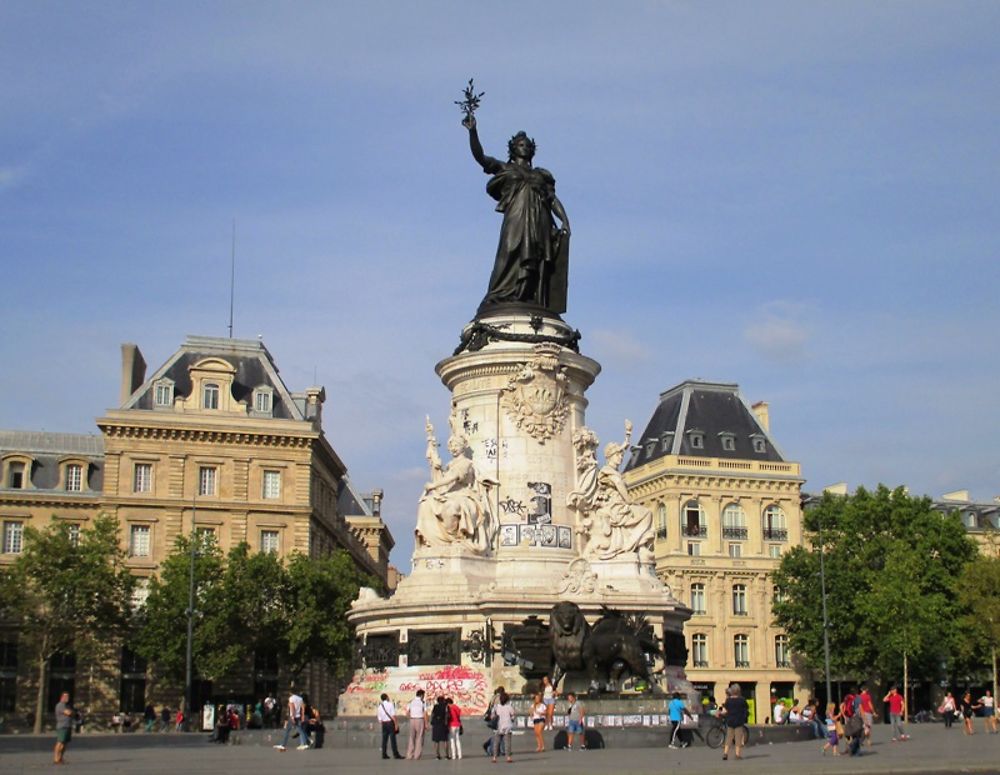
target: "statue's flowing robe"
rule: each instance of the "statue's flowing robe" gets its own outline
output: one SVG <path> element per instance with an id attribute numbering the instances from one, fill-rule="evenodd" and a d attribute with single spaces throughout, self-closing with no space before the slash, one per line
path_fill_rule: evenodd
<path id="1" fill-rule="evenodd" d="M 487 186 L 487 192 L 498 202 L 496 210 L 504 215 L 494 266 L 487 293 L 481 306 L 517 302 L 541 306 L 556 314 L 565 313 L 568 278 L 568 238 L 557 229 L 552 214 L 552 203 L 555 192 L 555 180 L 550 172 L 542 168 L 527 167 L 486 157 L 485 171 L 493 175 Z"/>

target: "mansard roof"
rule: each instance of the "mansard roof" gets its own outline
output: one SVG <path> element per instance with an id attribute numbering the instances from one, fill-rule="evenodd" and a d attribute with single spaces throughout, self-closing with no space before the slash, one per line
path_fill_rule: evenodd
<path id="1" fill-rule="evenodd" d="M 34 431 L 0 430 L 0 458 L 13 454 L 21 454 L 34 460 L 31 476 L 32 487 L 37 490 L 56 489 L 60 480 L 60 466 L 68 458 L 79 458 L 89 462 L 91 469 L 89 473 L 89 492 L 100 491 L 103 485 L 103 437 L 96 435 Z"/>
<path id="2" fill-rule="evenodd" d="M 782 462 L 783 456 L 740 392 L 737 384 L 688 380 L 660 394 L 659 402 L 642 435 L 636 439 L 626 471 L 668 455 Z M 726 436 L 732 440 L 724 443 Z"/>
<path id="3" fill-rule="evenodd" d="M 274 392 L 271 416 L 281 419 L 306 420 L 304 400 L 292 395 L 279 376 L 277 367 L 270 353 L 261 341 L 198 336 L 191 335 L 171 357 L 129 397 L 122 408 L 153 410 L 155 383 L 168 379 L 174 384 L 174 396 L 189 396 L 192 389 L 189 368 L 207 358 L 220 359 L 230 364 L 235 370 L 232 392 L 234 400 L 251 402 L 253 390 L 261 386 L 270 387 Z"/>

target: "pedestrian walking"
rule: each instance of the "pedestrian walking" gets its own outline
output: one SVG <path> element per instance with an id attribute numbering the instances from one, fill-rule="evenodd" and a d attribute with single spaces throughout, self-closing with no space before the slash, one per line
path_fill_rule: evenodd
<path id="1" fill-rule="evenodd" d="M 841 704 L 841 710 L 844 732 L 849 741 L 848 752 L 851 756 L 860 756 L 860 748 L 864 733 L 864 721 L 860 709 L 861 702 L 856 687 L 852 687 Z"/>
<path id="2" fill-rule="evenodd" d="M 892 727 L 892 742 L 902 741 L 906 741 L 910 739 L 909 735 L 905 734 L 902 727 L 902 721 L 904 706 L 904 697 L 899 693 L 897 685 L 893 684 L 888 693 L 883 700 L 889 707 L 889 715 Z"/>
<path id="3" fill-rule="evenodd" d="M 867 747 L 871 747 L 872 743 L 871 736 L 874 720 L 878 716 L 874 708 L 874 704 L 867 685 L 863 683 L 859 697 L 859 707 L 863 722 L 863 742 Z"/>
<path id="4" fill-rule="evenodd" d="M 60 765 L 64 764 L 64 752 L 72 737 L 72 732 L 74 711 L 70 703 L 70 696 L 69 692 L 63 692 L 55 708 L 56 742 L 54 748 L 54 764 Z"/>
<path id="5" fill-rule="evenodd" d="M 987 689 L 983 697 L 979 699 L 978 704 L 981 709 L 981 714 L 984 720 L 984 731 L 988 734 L 997 734 L 998 730 L 997 719 L 995 713 L 995 702 L 991 690 Z"/>
<path id="6" fill-rule="evenodd" d="M 398 723 L 396 719 L 396 710 L 394 704 L 386 693 L 382 693 L 376 715 L 377 721 L 381 724 L 382 736 L 381 751 L 382 759 L 389 759 L 387 748 L 390 741 L 394 759 L 403 759 L 398 750 L 397 737 L 399 730 Z"/>
<path id="7" fill-rule="evenodd" d="M 297 750 L 304 750 L 310 747 L 309 737 L 304 725 L 304 698 L 293 690 L 288 700 L 288 717 L 282 742 L 272 747 L 281 752 L 285 752 L 290 734 L 293 729 L 297 729 L 300 742 Z"/>
<path id="8" fill-rule="evenodd" d="M 828 750 L 832 750 L 834 756 L 840 756 L 839 741 L 838 723 L 840 716 L 834 703 L 828 703 L 826 714 L 826 741 L 821 750 L 822 755 L 825 755 Z"/>
<path id="9" fill-rule="evenodd" d="M 668 716 L 672 726 L 669 748 L 675 749 L 687 747 L 689 743 L 682 738 L 681 733 L 682 725 L 685 717 L 691 718 L 691 715 L 680 693 L 675 692 L 668 706 Z"/>
<path id="10" fill-rule="evenodd" d="M 580 738 L 580 750 L 586 750 L 586 741 L 584 728 L 585 710 L 574 693 L 567 694 L 567 701 L 569 704 L 567 711 L 567 743 L 566 750 L 571 751 L 577 734 Z"/>
<path id="11" fill-rule="evenodd" d="M 160 714 L 160 725 L 159 732 L 169 732 L 171 725 L 171 713 L 168 706 L 164 705 L 161 709 Z"/>
<path id="12" fill-rule="evenodd" d="M 973 702 L 970 691 L 966 691 L 959 703 L 959 709 L 963 719 L 964 729 L 964 733 L 970 736 L 974 734 L 973 718 L 976 707 Z"/>
<path id="13" fill-rule="evenodd" d="M 505 691 L 500 692 L 497 703 L 493 706 L 493 713 L 497 723 L 493 735 L 493 741 L 491 761 L 495 763 L 497 759 L 501 738 L 504 742 L 507 763 L 512 763 L 512 731 L 514 723 L 515 713 L 509 697 Z"/>
<path id="14" fill-rule="evenodd" d="M 744 732 L 749 716 L 749 707 L 741 692 L 741 686 L 737 683 L 733 683 L 726 690 L 727 697 L 720 711 L 726 726 L 726 735 L 723 750 L 723 760 L 728 759 L 730 747 L 734 747 L 735 759 L 742 759 L 742 749 L 746 742 Z"/>
<path id="15" fill-rule="evenodd" d="M 547 727 L 546 719 L 547 715 L 547 707 L 543 700 L 543 695 L 536 693 L 532 699 L 531 719 L 536 743 L 536 752 L 540 752 L 544 751 L 544 741 L 543 732 Z"/>
<path id="16" fill-rule="evenodd" d="M 431 710 L 430 718 L 432 741 L 437 759 L 450 758 L 448 747 L 449 732 L 448 727 L 448 713 L 446 697 L 440 694 Z M 446 756 L 442 758 L 442 750 Z"/>
<path id="17" fill-rule="evenodd" d="M 956 701 L 951 691 L 947 692 L 941 705 L 937 711 L 942 715 L 946 728 L 951 728 L 956 715 L 957 710 Z"/>
<path id="18" fill-rule="evenodd" d="M 420 759 L 422 754 L 423 739 L 427 720 L 427 709 L 424 701 L 425 693 L 423 689 L 416 691 L 416 696 L 408 703 L 407 713 L 409 726 L 406 759 Z"/>
<path id="19" fill-rule="evenodd" d="M 452 760 L 461 759 L 462 755 L 461 737 L 464 731 L 462 720 L 461 708 L 455 703 L 452 698 L 447 698 L 446 702 L 448 711 L 449 747 L 449 755 Z"/>
<path id="20" fill-rule="evenodd" d="M 185 720 L 183 707 L 178 709 L 175 718 L 175 732 L 182 732 L 184 728 L 184 720 Z"/>
<path id="21" fill-rule="evenodd" d="M 145 732 L 150 733 L 153 731 L 156 721 L 156 712 L 152 703 L 148 703 L 144 710 L 143 716 L 145 728 Z"/>

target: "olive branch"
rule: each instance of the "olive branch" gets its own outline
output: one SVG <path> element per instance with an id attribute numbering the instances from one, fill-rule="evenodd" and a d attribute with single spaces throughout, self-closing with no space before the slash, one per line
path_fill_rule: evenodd
<path id="1" fill-rule="evenodd" d="M 463 95 L 464 99 L 453 102 L 463 111 L 467 120 L 473 117 L 474 113 L 480 106 L 481 102 L 481 98 L 485 95 L 484 91 L 477 94 L 475 91 L 473 79 L 470 78 L 467 85 L 463 91 Z"/>

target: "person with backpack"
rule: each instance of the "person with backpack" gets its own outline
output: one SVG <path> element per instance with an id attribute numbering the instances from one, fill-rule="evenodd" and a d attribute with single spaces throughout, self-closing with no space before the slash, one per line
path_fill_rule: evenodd
<path id="1" fill-rule="evenodd" d="M 851 756 L 860 756 L 860 748 L 864 732 L 864 721 L 860 711 L 861 703 L 856 687 L 852 687 L 849 693 L 845 696 L 841 705 L 841 715 L 843 719 L 844 731 L 849 740 L 848 751 Z"/>

